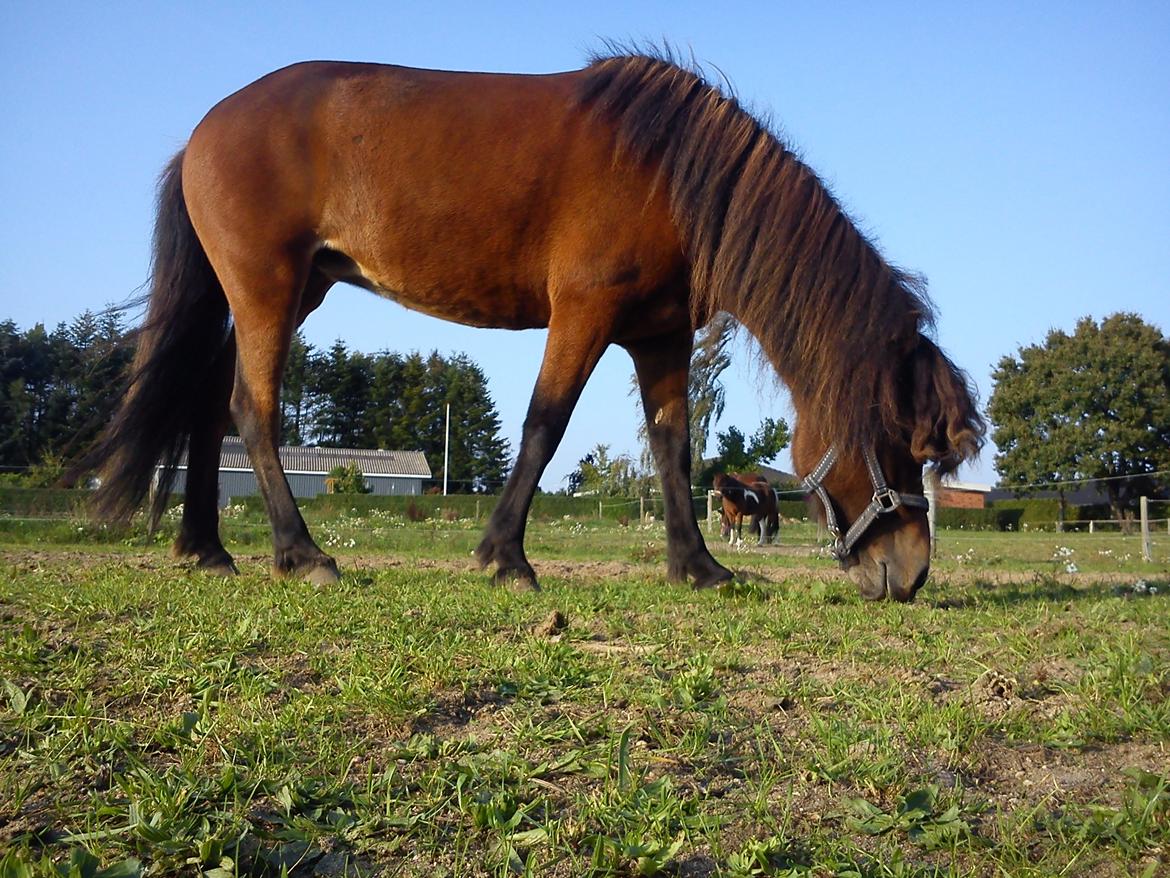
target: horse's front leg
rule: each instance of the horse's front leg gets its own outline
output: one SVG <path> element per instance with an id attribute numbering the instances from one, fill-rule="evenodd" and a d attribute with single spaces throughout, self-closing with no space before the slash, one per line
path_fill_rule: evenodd
<path id="1" fill-rule="evenodd" d="M 689 366 L 692 347 L 692 334 L 689 329 L 626 345 L 634 363 L 647 420 L 648 435 L 662 484 L 667 542 L 667 574 L 672 581 L 684 581 L 691 576 L 696 587 L 708 587 L 732 578 L 731 572 L 717 563 L 707 549 L 698 526 L 691 495 L 689 421 L 687 395 Z"/>
<path id="2" fill-rule="evenodd" d="M 528 511 L 540 477 L 559 444 L 582 389 L 609 342 L 611 324 L 596 315 L 562 311 L 553 313 L 541 368 L 525 421 L 517 459 L 475 554 L 481 567 L 496 563 L 495 581 L 513 580 L 518 589 L 534 590 L 539 588 L 536 576 L 524 553 L 523 542 Z"/>

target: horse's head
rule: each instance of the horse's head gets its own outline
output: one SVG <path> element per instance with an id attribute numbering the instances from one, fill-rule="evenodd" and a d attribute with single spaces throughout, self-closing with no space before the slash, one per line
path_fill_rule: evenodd
<path id="1" fill-rule="evenodd" d="M 941 473 L 950 472 L 979 451 L 985 427 L 965 377 L 928 338 L 922 338 L 901 369 L 896 417 L 888 419 L 889 428 L 875 432 L 867 442 L 847 444 L 840 438 L 824 435 L 814 406 L 805 412 L 793 438 L 792 455 L 797 472 L 804 475 L 817 514 L 834 539 L 834 553 L 867 600 L 911 600 L 928 577 L 930 542 L 922 474 L 924 465 L 932 462 Z"/>

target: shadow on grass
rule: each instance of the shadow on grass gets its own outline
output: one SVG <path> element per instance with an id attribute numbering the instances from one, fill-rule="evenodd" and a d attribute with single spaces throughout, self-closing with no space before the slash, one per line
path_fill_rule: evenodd
<path id="1" fill-rule="evenodd" d="M 1160 580 L 1144 580 L 1136 574 L 1131 583 L 1104 582 L 1072 583 L 1051 575 L 1037 574 L 1032 581 L 1024 583 L 1003 583 L 976 579 L 970 588 L 975 593 L 931 602 L 930 606 L 936 609 L 970 609 L 988 605 L 1005 606 L 1044 603 L 1067 603 L 1076 601 L 1129 600 L 1160 600 L 1170 594 L 1170 583 Z"/>

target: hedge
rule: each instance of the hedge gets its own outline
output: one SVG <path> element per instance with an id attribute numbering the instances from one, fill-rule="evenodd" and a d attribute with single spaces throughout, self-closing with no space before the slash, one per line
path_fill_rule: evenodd
<path id="1" fill-rule="evenodd" d="M 92 494 L 89 490 L 49 488 L 24 488 L 0 486 L 0 511 L 12 515 L 30 517 L 52 517 L 66 515 L 78 515 L 83 513 Z"/>
<path id="2" fill-rule="evenodd" d="M 809 507 L 807 503 L 801 500 L 780 500 L 777 505 L 780 516 L 784 518 L 799 520 L 805 520 L 811 517 Z"/>
<path id="3" fill-rule="evenodd" d="M 1000 513 L 992 508 L 958 508 L 940 507 L 935 512 L 935 519 L 936 527 L 944 529 L 985 530 L 995 530 L 1002 529 L 1000 522 Z"/>

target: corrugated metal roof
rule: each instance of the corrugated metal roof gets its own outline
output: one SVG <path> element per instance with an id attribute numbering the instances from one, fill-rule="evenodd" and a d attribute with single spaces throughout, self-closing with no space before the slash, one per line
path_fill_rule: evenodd
<path id="1" fill-rule="evenodd" d="M 286 472 L 326 474 L 335 467 L 356 463 L 365 476 L 386 475 L 431 478 L 432 474 L 422 451 L 330 448 L 299 446 L 281 446 L 278 450 L 282 465 Z M 221 451 L 220 468 L 227 470 L 251 470 L 252 466 L 243 442 L 239 437 L 225 437 Z M 185 467 L 187 463 L 185 454 L 179 465 Z"/>

